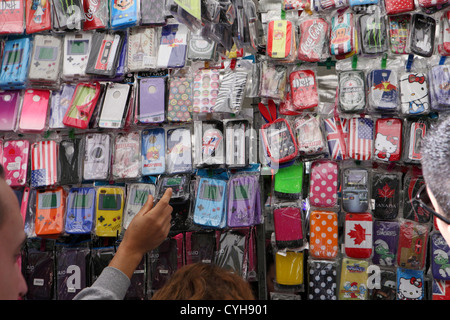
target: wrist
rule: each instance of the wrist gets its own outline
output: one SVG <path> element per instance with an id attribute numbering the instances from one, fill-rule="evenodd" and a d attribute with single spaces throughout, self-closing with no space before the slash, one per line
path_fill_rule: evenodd
<path id="1" fill-rule="evenodd" d="M 118 248 L 116 253 L 108 266 L 116 267 L 114 268 L 121 270 L 125 274 L 131 279 L 132 276 L 135 270 L 141 261 L 144 255 L 141 253 L 134 250 L 130 250 L 127 246 L 122 243 Z"/>

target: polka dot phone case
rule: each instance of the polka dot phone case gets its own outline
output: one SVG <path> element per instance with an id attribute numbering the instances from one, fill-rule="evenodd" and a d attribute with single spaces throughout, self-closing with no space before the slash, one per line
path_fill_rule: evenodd
<path id="1" fill-rule="evenodd" d="M 336 162 L 329 160 L 319 160 L 314 162 L 311 167 L 309 196 L 311 206 L 320 207 L 333 207 L 337 202 L 338 173 L 338 165 Z"/>
<path id="2" fill-rule="evenodd" d="M 169 99 L 167 111 L 167 120 L 175 122 L 187 122 L 192 120 L 192 77 L 174 77 L 170 79 L 169 86 Z"/>
<path id="3" fill-rule="evenodd" d="M 414 0 L 385 0 L 385 5 L 386 13 L 389 15 L 397 14 L 412 11 L 415 9 Z"/>
<path id="4" fill-rule="evenodd" d="M 4 141 L 3 158 L 3 164 L 5 172 L 5 180 L 8 185 L 12 187 L 17 187 L 24 186 L 27 180 L 28 161 L 29 147 L 29 142 L 26 140 L 15 140 L 11 141 Z"/>
<path id="5" fill-rule="evenodd" d="M 336 212 L 328 211 L 311 211 L 310 226 L 310 249 L 309 253 L 312 258 L 323 259 L 335 259 L 338 253 L 338 218 Z"/>
<path id="6" fill-rule="evenodd" d="M 310 259 L 312 260 L 308 260 L 308 293 L 307 300 L 337 300 L 336 290 L 337 284 L 337 263 L 333 261 L 328 261 L 314 260 Z"/>

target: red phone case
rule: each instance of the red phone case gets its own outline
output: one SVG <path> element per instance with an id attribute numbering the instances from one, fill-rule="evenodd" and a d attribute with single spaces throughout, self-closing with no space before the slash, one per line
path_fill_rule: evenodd
<path id="1" fill-rule="evenodd" d="M 324 47 L 328 33 L 328 24 L 326 20 L 321 18 L 314 19 L 310 19 L 305 21 L 300 24 L 299 29 L 300 37 L 299 41 L 298 58 L 300 60 L 311 62 L 317 62 L 321 61 L 324 57 L 324 53 L 326 53 L 326 49 L 324 52 Z"/>
<path id="2" fill-rule="evenodd" d="M 345 217 L 345 253 L 348 257 L 361 259 L 365 259 L 369 258 L 372 254 L 373 240 L 373 221 L 371 213 L 347 213 Z"/>
<path id="3" fill-rule="evenodd" d="M 392 15 L 406 12 L 413 11 L 415 8 L 414 0 L 385 0 L 385 6 L 386 12 L 388 15 Z"/>
<path id="4" fill-rule="evenodd" d="M 428 226 L 424 224 L 422 224 L 412 221 L 405 220 L 400 226 L 400 230 L 398 247 L 397 262 L 399 267 L 411 269 L 423 269 L 427 250 Z"/>
<path id="5" fill-rule="evenodd" d="M 375 135 L 374 148 L 374 156 L 376 160 L 385 161 L 398 161 L 401 159 L 402 141 L 402 120 L 395 118 L 381 118 L 376 121 Z"/>
<path id="6" fill-rule="evenodd" d="M 314 71 L 310 70 L 298 70 L 291 73 L 289 77 L 290 85 L 290 92 L 292 99 L 292 103 L 296 111 L 300 111 L 306 109 L 313 108 L 317 106 L 319 102 L 317 87 L 316 78 Z"/>
<path id="7" fill-rule="evenodd" d="M 26 33 L 29 34 L 49 30 L 51 29 L 51 14 L 50 1 L 46 0 L 25 0 L 25 4 L 26 6 L 25 10 L 26 14 Z"/>

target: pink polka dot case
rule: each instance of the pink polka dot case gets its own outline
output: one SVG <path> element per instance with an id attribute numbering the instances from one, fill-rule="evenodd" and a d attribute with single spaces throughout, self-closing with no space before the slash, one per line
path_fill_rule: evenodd
<path id="1" fill-rule="evenodd" d="M 311 206 L 316 207 L 326 207 L 331 208 L 337 204 L 338 173 L 338 163 L 330 160 L 319 160 L 314 162 L 311 167 L 310 180 L 310 188 L 309 193 Z"/>

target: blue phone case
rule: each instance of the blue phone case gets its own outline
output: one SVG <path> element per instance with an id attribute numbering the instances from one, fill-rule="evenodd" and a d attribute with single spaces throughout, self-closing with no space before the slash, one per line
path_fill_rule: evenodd
<path id="1" fill-rule="evenodd" d="M 137 4 L 137 0 L 111 0 L 111 4 L 110 8 L 111 12 L 111 17 L 110 22 L 112 29 L 120 29 L 129 27 L 137 25 L 138 17 Z"/>
<path id="2" fill-rule="evenodd" d="M 193 222 L 196 224 L 208 227 L 219 228 L 223 226 L 226 221 L 225 214 L 226 198 L 225 200 L 227 185 L 226 181 L 217 179 L 202 178 L 199 183 L 194 211 Z"/>
<path id="3" fill-rule="evenodd" d="M 83 187 L 81 188 L 73 188 L 69 191 L 65 225 L 65 232 L 69 234 L 89 234 L 93 229 L 95 214 L 95 189 L 91 187 Z"/>
<path id="4" fill-rule="evenodd" d="M 32 45 L 29 37 L 25 37 L 23 38 L 13 39 L 5 41 L 0 77 L 0 88 L 5 89 L 23 89 L 26 87 L 26 83 L 28 71 L 29 59 L 31 52 Z"/>

